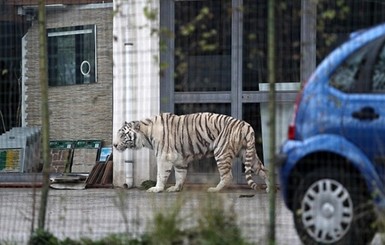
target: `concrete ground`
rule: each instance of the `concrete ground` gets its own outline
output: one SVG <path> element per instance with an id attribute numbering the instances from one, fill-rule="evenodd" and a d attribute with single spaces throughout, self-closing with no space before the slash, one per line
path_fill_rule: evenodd
<path id="1" fill-rule="evenodd" d="M 203 190 L 185 190 L 179 193 L 150 193 L 137 189 L 99 189 L 67 190 L 60 190 L 50 189 L 45 227 L 51 232 L 61 239 L 68 237 L 75 239 L 82 237 L 98 239 L 113 233 L 127 232 L 134 237 L 138 237 L 145 232 L 152 229 L 154 214 L 158 212 L 170 212 L 181 206 L 180 216 L 183 221 L 180 226 L 187 228 L 196 226 L 198 214 L 206 207 L 209 200 L 219 200 L 224 206 L 225 213 L 234 210 L 237 222 L 245 238 L 254 244 L 266 244 L 269 220 L 268 195 L 262 191 L 257 193 L 248 189 L 232 189 L 216 194 L 210 195 Z M 20 244 L 25 244 L 30 236 L 31 228 L 37 226 L 38 206 L 40 202 L 40 189 L 26 188 L 0 188 L 0 244 L 11 241 Z M 277 195 L 276 210 L 276 240 L 278 245 L 286 245 L 301 244 L 294 228 L 291 214 L 284 205 L 280 195 Z M 381 244 L 379 237 L 377 235 L 372 244 Z"/>

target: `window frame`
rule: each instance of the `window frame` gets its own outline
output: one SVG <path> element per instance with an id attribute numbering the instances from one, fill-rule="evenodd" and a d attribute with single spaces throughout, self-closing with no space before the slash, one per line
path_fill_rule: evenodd
<path id="1" fill-rule="evenodd" d="M 97 30 L 95 24 L 87 24 L 85 25 L 63 26 L 64 27 L 47 28 L 47 33 L 48 45 L 50 44 L 49 39 L 53 37 L 61 37 L 81 35 L 85 35 L 89 34 L 93 36 L 90 37 L 93 42 L 93 52 L 91 51 L 93 54 L 93 62 L 85 59 L 80 63 L 79 70 L 80 74 L 84 76 L 90 75 L 90 81 L 85 83 L 83 79 L 81 83 L 76 82 L 78 79 L 77 72 L 75 73 L 76 77 L 75 78 L 74 83 L 58 83 L 58 80 L 52 81 L 49 72 L 48 76 L 49 80 L 48 82 L 50 87 L 70 86 L 75 85 L 93 84 L 98 82 L 98 75 L 97 52 Z M 50 50 L 49 46 L 47 48 L 48 60 L 48 69 L 50 69 Z M 75 53 L 77 48 L 78 43 L 75 43 Z M 75 71 L 77 68 L 77 62 L 75 65 Z M 89 67 L 87 72 L 86 65 L 90 66 Z M 95 68 L 94 69 L 93 73 L 91 68 Z"/>
<path id="2" fill-rule="evenodd" d="M 350 54 L 349 55 L 332 73 L 329 77 L 328 81 L 328 85 L 333 88 L 341 92 L 350 94 L 367 93 L 372 93 L 372 74 L 375 62 L 376 62 L 378 54 L 385 40 L 385 36 L 382 36 L 364 45 Z M 350 63 L 354 59 L 361 54 L 360 60 L 357 64 L 356 72 L 354 73 L 354 77 L 350 78 L 353 80 L 352 85 L 348 88 L 344 89 L 333 84 L 332 80 L 333 81 L 337 75 L 341 73 L 343 67 Z"/>

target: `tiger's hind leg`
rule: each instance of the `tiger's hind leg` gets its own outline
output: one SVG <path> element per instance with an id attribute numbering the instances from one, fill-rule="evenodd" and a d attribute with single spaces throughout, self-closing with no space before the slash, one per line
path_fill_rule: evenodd
<path id="1" fill-rule="evenodd" d="M 246 179 L 249 185 L 250 185 L 250 180 L 252 184 L 251 187 L 256 190 L 258 188 L 256 183 L 252 180 L 252 175 L 254 174 L 259 176 L 265 182 L 266 186 L 266 187 L 265 191 L 268 193 L 270 189 L 270 185 L 269 180 L 267 173 L 268 171 L 256 153 L 255 154 L 251 161 L 251 165 L 249 166 L 246 164 L 245 159 L 246 161 L 245 151 L 246 150 L 242 149 L 239 154 L 243 163 L 245 164 L 245 169 Z"/>
<path id="2" fill-rule="evenodd" d="M 216 152 L 218 151 L 214 151 L 215 158 L 217 162 L 218 169 L 220 176 L 220 181 L 217 185 L 216 187 L 210 187 L 207 192 L 218 192 L 231 183 L 233 178 L 232 173 L 232 163 L 234 158 L 234 154 L 230 152 L 223 153 L 225 152 L 222 151 Z"/>
<path id="3" fill-rule="evenodd" d="M 265 191 L 268 193 L 270 190 L 270 184 L 269 179 L 267 175 L 267 169 L 263 166 L 265 165 L 261 165 L 261 169 L 260 167 L 257 171 L 258 176 L 260 177 L 265 181 L 266 187 Z"/>
<path id="4" fill-rule="evenodd" d="M 259 177 L 263 179 L 266 185 L 266 187 L 265 191 L 268 193 L 270 189 L 270 185 L 269 178 L 267 174 L 268 171 L 267 170 L 264 165 L 261 161 L 257 155 L 256 156 L 254 160 L 254 164 L 253 169 L 254 167 L 255 172 Z"/>

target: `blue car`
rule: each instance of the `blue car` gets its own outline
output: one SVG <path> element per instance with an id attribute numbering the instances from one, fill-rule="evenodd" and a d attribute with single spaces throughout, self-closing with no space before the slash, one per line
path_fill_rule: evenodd
<path id="1" fill-rule="evenodd" d="M 293 118 L 288 130 L 288 139 L 283 143 L 277 156 L 281 191 L 286 205 L 292 212 L 297 233 L 304 244 L 367 244 L 372 240 L 377 230 L 379 217 L 385 218 L 385 23 L 372 28 L 351 34 L 349 39 L 330 54 L 317 68 L 297 96 Z"/>

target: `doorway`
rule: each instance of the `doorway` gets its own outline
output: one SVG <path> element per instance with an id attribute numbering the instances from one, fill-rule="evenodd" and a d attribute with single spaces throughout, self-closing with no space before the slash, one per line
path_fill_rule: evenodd
<path id="1" fill-rule="evenodd" d="M 256 137 L 256 147 L 259 158 L 263 159 L 260 106 L 268 102 L 268 91 L 259 91 L 259 85 L 266 82 L 266 22 L 267 16 L 266 3 L 258 1 L 226 0 L 221 1 L 203 0 L 169 0 L 161 2 L 161 28 L 169 29 L 174 38 L 164 38 L 161 42 L 166 48 L 161 53 L 161 63 L 168 65 L 161 71 L 161 111 L 172 112 L 176 114 L 183 114 L 206 111 L 230 115 L 236 118 L 245 120 L 253 126 Z M 195 161 L 190 164 L 187 181 L 191 183 L 216 183 L 219 179 L 216 163 L 214 159 Z M 235 163 L 233 167 L 234 184 L 245 184 L 243 164 Z M 295 99 L 285 96 L 292 101 Z"/>

